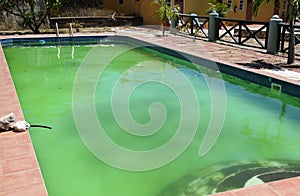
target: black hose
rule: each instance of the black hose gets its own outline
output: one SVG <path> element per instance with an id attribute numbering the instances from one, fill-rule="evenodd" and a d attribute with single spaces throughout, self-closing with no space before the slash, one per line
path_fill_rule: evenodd
<path id="1" fill-rule="evenodd" d="M 52 127 L 43 125 L 30 125 L 30 127 L 38 127 L 43 128 L 52 129 Z"/>

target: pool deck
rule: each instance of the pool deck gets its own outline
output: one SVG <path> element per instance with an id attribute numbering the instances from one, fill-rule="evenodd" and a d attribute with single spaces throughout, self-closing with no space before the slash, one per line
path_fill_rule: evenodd
<path id="1" fill-rule="evenodd" d="M 32 196 L 34 195 L 43 196 L 47 195 L 47 193 L 35 153 L 30 137 L 28 132 L 17 133 L 11 132 L 0 132 L 0 196 Z M 0 107 L 0 116 L 13 112 L 18 120 L 23 120 L 24 118 L 14 86 L 1 46 L 0 47 L 0 103 L 3 107 Z"/>
<path id="2" fill-rule="evenodd" d="M 157 36 L 162 33 L 151 29 L 137 28 L 114 28 L 111 32 L 101 34 L 114 35 L 123 35 L 131 37 L 186 53 L 223 63 L 230 66 L 273 77 L 298 85 L 300 85 L 300 70 L 299 66 L 290 67 L 284 70 L 258 68 L 258 62 L 268 66 L 280 64 L 284 64 L 287 59 L 284 54 L 274 55 L 267 54 L 259 50 L 246 48 L 238 46 L 233 46 L 193 39 L 182 36 L 178 36 L 168 34 L 166 37 Z M 32 143 L 28 132 L 17 133 L 11 132 L 0 132 L 0 196 L 41 196 L 48 195 L 36 157 Z M 273 196 L 284 195 L 300 195 L 300 177 L 287 179 L 278 181 L 235 190 L 216 194 L 220 196 L 255 195 Z M 24 119 L 21 107 L 14 86 L 1 46 L 0 47 L 0 104 L 6 107 L 0 107 L 0 117 L 14 111 L 18 121 Z M 54 36 L 56 35 L 46 35 L 0 36 L 0 39 L 10 37 L 31 37 Z M 102 35 L 98 33 L 88 33 L 80 34 L 75 35 Z M 299 59 L 296 59 L 295 65 L 300 65 Z"/>

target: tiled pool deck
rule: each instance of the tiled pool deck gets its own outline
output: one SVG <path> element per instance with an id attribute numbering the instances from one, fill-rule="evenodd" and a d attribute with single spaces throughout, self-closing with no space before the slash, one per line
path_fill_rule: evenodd
<path id="1" fill-rule="evenodd" d="M 41 173 L 35 154 L 31 140 L 28 132 L 17 133 L 11 132 L 0 132 L 0 196 L 24 196 L 37 195 L 42 196 L 47 195 L 47 193 Z M 1 46 L 0 49 L 0 105 L 1 103 L 0 112 L 0 116 L 2 116 L 12 112 L 16 115 L 17 120 L 23 120 L 24 118 L 9 70 Z"/>
<path id="2" fill-rule="evenodd" d="M 257 50 L 218 44 L 199 40 L 195 40 L 181 36 L 168 35 L 167 37 L 156 36 L 161 33 L 150 29 L 136 28 L 114 28 L 114 33 L 107 33 L 115 35 L 124 35 L 169 48 L 222 63 L 234 67 L 256 73 L 265 75 L 292 83 L 296 85 L 300 85 L 300 76 L 294 72 L 283 72 L 252 68 L 253 63 L 260 61 L 273 65 L 286 62 L 286 57 L 279 55 L 270 55 Z M 41 196 L 48 195 L 45 186 L 31 141 L 30 136 L 28 132 L 19 133 L 9 132 L 0 132 L 0 196 Z M 0 116 L 4 115 L 13 111 L 19 121 L 24 118 L 14 86 L 1 46 L 0 48 L 0 104 L 5 107 L 0 107 Z M 230 191 L 216 194 L 217 195 L 231 196 L 238 195 L 261 195 L 265 196 L 282 195 L 300 195 L 300 178 L 297 177 L 288 179 L 250 187 Z M 21 37 L 30 37 L 53 36 L 55 35 L 30 35 Z M 299 72 L 299 68 L 294 68 L 293 71 Z M 90 34 L 86 33 L 83 35 L 100 35 L 98 34 Z M 0 36 L 0 39 L 8 37 Z M 300 63 L 297 59 L 296 64 Z M 16 38 L 21 36 L 12 36 Z"/>

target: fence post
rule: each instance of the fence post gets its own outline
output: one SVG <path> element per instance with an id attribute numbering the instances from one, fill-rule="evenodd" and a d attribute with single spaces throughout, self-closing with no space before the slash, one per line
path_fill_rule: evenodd
<path id="1" fill-rule="evenodd" d="M 216 33 L 217 29 L 215 28 L 218 28 L 216 23 L 216 19 L 219 15 L 214 9 L 210 14 L 209 18 L 208 33 L 208 37 L 210 42 L 215 42 L 217 40 L 217 36 Z"/>
<path id="2" fill-rule="evenodd" d="M 277 54 L 278 53 L 279 45 L 278 45 L 280 37 L 280 28 L 279 24 L 282 22 L 282 18 L 281 20 L 278 15 L 274 15 L 270 20 L 269 27 L 268 39 L 267 44 L 267 53 L 273 54 Z"/>

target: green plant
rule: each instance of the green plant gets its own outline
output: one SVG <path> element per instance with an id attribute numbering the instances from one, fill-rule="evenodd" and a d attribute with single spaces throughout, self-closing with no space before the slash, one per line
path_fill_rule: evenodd
<path id="1" fill-rule="evenodd" d="M 164 25 L 168 25 L 170 20 L 178 16 L 178 12 L 174 11 L 180 9 L 178 5 L 171 6 L 167 5 L 166 1 L 164 0 L 154 0 L 152 3 L 152 5 L 156 5 L 159 6 L 155 13 L 157 17 L 160 21 L 162 26 L 163 31 L 163 35 L 164 37 L 165 28 L 164 30 Z"/>
<path id="2" fill-rule="evenodd" d="M 42 24 L 44 24 L 50 10 L 51 9 L 57 9 L 61 6 L 60 1 L 61 0 L 45 0 L 45 2 L 43 6 L 38 6 L 39 3 L 38 0 L 0 0 L 0 11 L 5 11 L 10 14 L 14 15 L 20 18 L 22 20 L 21 21 L 20 25 L 25 28 L 29 28 L 35 33 L 39 33 L 39 28 L 40 28 Z"/>
<path id="3" fill-rule="evenodd" d="M 220 2 L 217 0 L 209 0 L 208 3 L 209 7 L 210 6 L 205 12 L 205 14 L 208 14 L 214 11 L 215 10 L 219 15 L 219 17 L 225 17 L 228 12 L 230 9 L 226 3 Z"/>
<path id="4" fill-rule="evenodd" d="M 257 16 L 258 11 L 260 6 L 261 6 L 262 3 L 268 4 L 271 0 L 253 0 L 252 3 L 252 9 L 253 15 Z M 280 4 L 280 0 L 274 0 L 274 8 L 273 12 L 274 16 L 275 14 L 279 15 Z"/>

